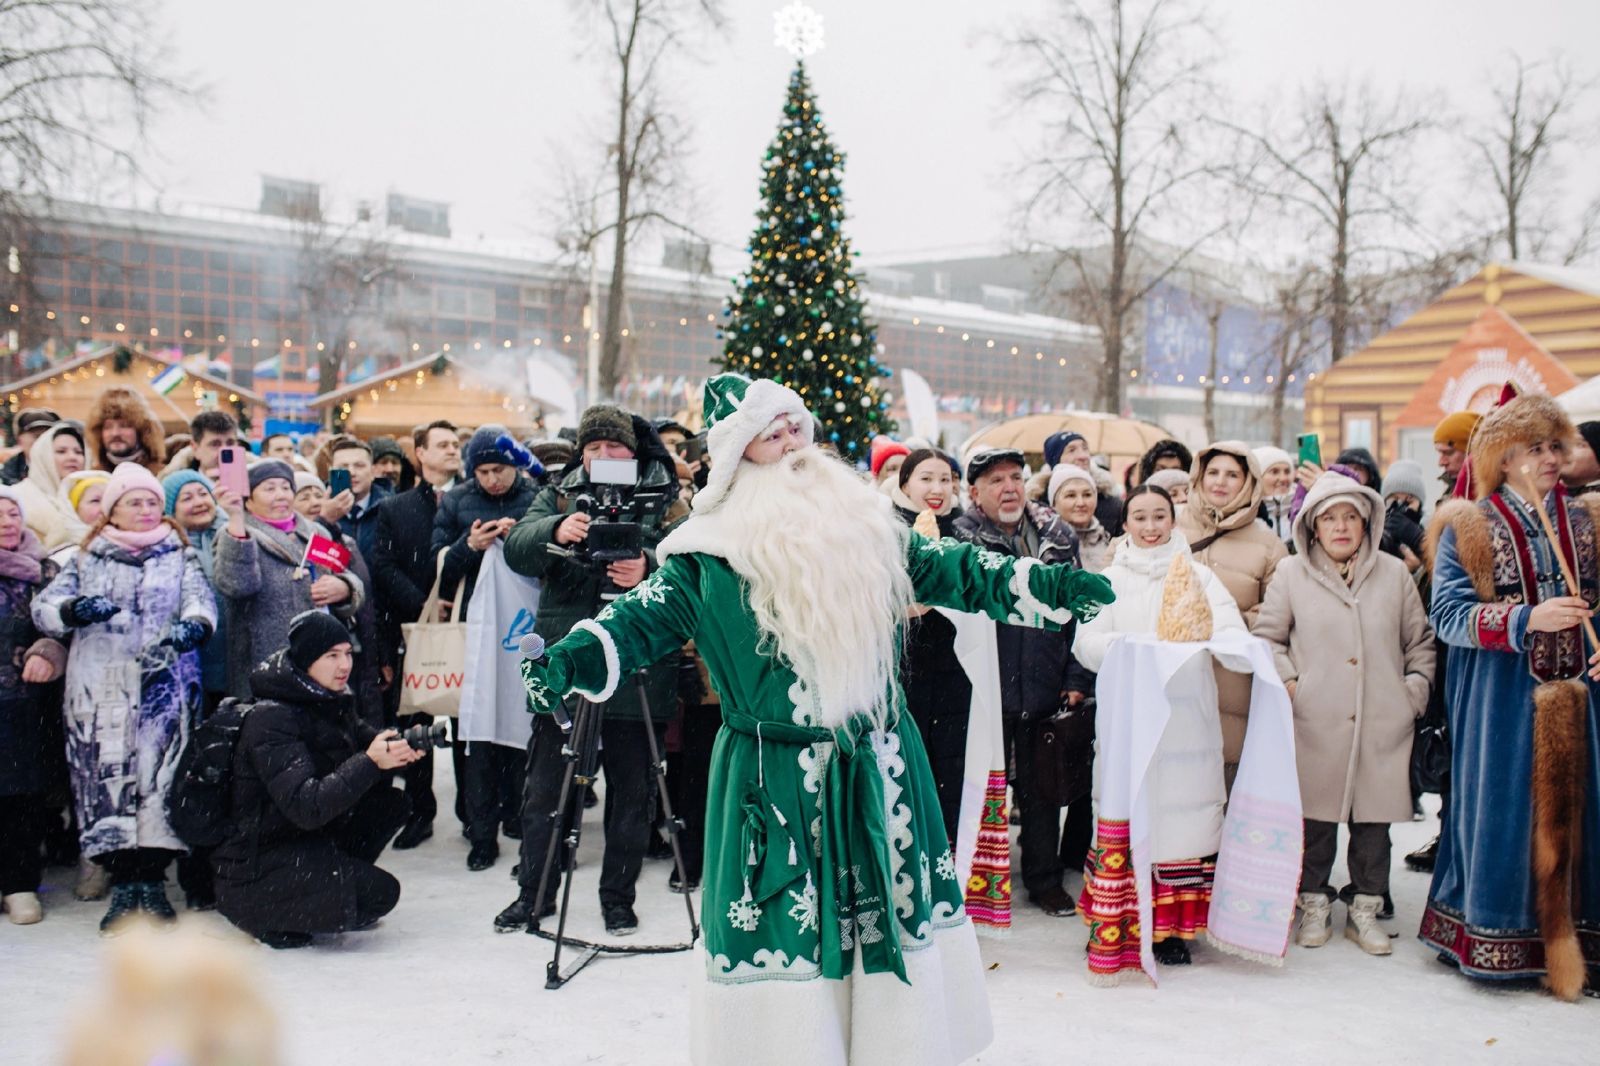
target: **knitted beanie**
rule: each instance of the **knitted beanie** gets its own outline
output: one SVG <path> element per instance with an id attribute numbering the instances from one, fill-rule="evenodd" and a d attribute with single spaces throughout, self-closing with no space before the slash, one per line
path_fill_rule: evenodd
<path id="1" fill-rule="evenodd" d="M 85 470 L 76 472 L 63 479 L 59 491 L 65 498 L 70 508 L 75 513 L 84 495 L 91 486 L 104 485 L 109 481 L 109 474 L 101 470 Z"/>
<path id="2" fill-rule="evenodd" d="M 1075 440 L 1087 440 L 1083 435 L 1074 431 L 1066 430 L 1049 435 L 1044 441 L 1042 448 L 1046 466 L 1052 468 L 1058 464 L 1067 446 Z"/>
<path id="3" fill-rule="evenodd" d="M 906 456 L 910 455 L 910 449 L 905 444 L 886 437 L 878 437 L 873 440 L 870 447 L 870 470 L 874 479 L 878 478 L 883 467 L 889 459 L 895 456 Z"/>
<path id="4" fill-rule="evenodd" d="M 1578 433 L 1588 445 L 1598 458 L 1600 458 L 1600 421 L 1587 421 L 1577 424 L 1576 428 Z"/>
<path id="5" fill-rule="evenodd" d="M 1389 468 L 1382 482 L 1381 494 L 1385 500 L 1392 495 L 1399 493 L 1410 495 L 1420 501 L 1427 500 L 1427 488 L 1423 470 L 1419 463 L 1409 460 L 1396 460 Z"/>
<path id="6" fill-rule="evenodd" d="M 164 489 L 165 511 L 166 515 L 173 515 L 177 501 L 184 487 L 190 484 L 199 484 L 205 487 L 215 500 L 216 492 L 210 480 L 198 472 L 191 470 L 180 470 L 162 477 L 161 482 Z"/>
<path id="7" fill-rule="evenodd" d="M 313 609 L 299 613 L 290 621 L 288 633 L 288 658 L 295 667 L 303 672 L 336 645 L 351 643 L 351 634 L 343 624 L 326 611 Z"/>
<path id="8" fill-rule="evenodd" d="M 1070 463 L 1058 463 L 1052 471 L 1044 503 L 1053 507 L 1056 495 L 1068 481 L 1080 480 L 1098 492 L 1094 477 L 1089 471 Z"/>
<path id="9" fill-rule="evenodd" d="M 289 464 L 281 460 L 269 459 L 251 464 L 248 468 L 248 482 L 251 493 L 267 480 L 281 479 L 289 483 L 292 488 L 295 484 L 295 472 Z"/>
<path id="10" fill-rule="evenodd" d="M 577 447 L 580 451 L 589 443 L 603 440 L 621 444 L 633 451 L 637 451 L 638 443 L 631 414 L 620 406 L 609 404 L 594 404 L 584 411 L 579 423 Z"/>
<path id="11" fill-rule="evenodd" d="M 148 491 L 160 501 L 165 501 L 165 492 L 162 485 L 148 469 L 138 463 L 126 462 L 117 465 L 110 476 L 102 498 L 102 510 L 109 515 L 121 497 L 129 491 Z"/>

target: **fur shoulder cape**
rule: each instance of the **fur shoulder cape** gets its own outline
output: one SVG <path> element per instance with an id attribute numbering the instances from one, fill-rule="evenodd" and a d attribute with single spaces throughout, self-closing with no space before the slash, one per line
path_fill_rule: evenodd
<path id="1" fill-rule="evenodd" d="M 1452 498 L 1439 506 L 1430 522 L 1425 543 L 1425 562 L 1431 574 L 1437 558 L 1438 545 L 1446 527 L 1454 530 L 1458 557 L 1471 580 L 1480 600 L 1491 603 L 1495 598 L 1492 537 L 1490 530 L 1487 501 L 1470 501 Z M 1587 511 L 1596 527 L 1600 530 L 1600 494 L 1567 499 L 1567 507 L 1581 507 Z"/>

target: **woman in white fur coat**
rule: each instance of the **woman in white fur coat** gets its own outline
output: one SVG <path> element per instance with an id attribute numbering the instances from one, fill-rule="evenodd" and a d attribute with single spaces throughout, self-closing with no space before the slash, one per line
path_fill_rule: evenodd
<path id="1" fill-rule="evenodd" d="M 1225 804 L 1221 728 L 1213 673 L 1206 658 L 1200 657 L 1185 699 L 1171 701 L 1172 717 L 1160 740 L 1151 769 L 1152 945 L 1158 962 L 1181 965 L 1190 961 L 1186 943 L 1205 931 Z M 1099 672 L 1114 641 L 1127 634 L 1155 634 L 1160 615 L 1165 581 L 1175 556 L 1190 554 L 1188 544 L 1175 527 L 1174 503 L 1165 491 L 1148 483 L 1135 488 L 1124 502 L 1123 523 L 1126 536 L 1118 541 L 1112 562 L 1101 574 L 1111 581 L 1116 598 L 1097 617 L 1078 626 L 1072 652 L 1087 669 Z M 1213 619 L 1213 632 L 1247 628 L 1227 587 L 1205 566 L 1191 560 L 1191 566 L 1206 596 Z M 1121 911 L 1125 900 L 1097 900 L 1095 872 L 1086 869 L 1081 913 L 1092 927 L 1099 912 Z M 1105 716 L 1129 710 L 1100 702 L 1098 733 L 1108 733 Z M 1098 805 L 1100 763 L 1097 759 L 1095 790 Z"/>

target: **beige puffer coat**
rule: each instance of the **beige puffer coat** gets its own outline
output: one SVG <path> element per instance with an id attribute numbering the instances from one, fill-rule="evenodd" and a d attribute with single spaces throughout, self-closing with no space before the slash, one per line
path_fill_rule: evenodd
<path id="1" fill-rule="evenodd" d="M 1336 472 L 1322 475 L 1308 493 L 1292 530 L 1297 553 L 1279 568 L 1252 630 L 1273 646 L 1281 678 L 1297 683 L 1293 704 L 1297 764 L 1305 818 L 1329 822 L 1395 822 L 1408 820 L 1412 812 L 1409 771 L 1414 722 L 1426 708 L 1435 665 L 1434 637 L 1421 598 L 1403 562 L 1379 550 L 1383 526 L 1382 502 L 1375 492 Z M 1315 539 L 1315 515 L 1337 502 L 1351 502 L 1366 516 L 1367 530 L 1348 587 Z"/>
<path id="2" fill-rule="evenodd" d="M 1209 543 L 1193 551 L 1194 559 L 1210 568 L 1230 592 L 1247 625 L 1253 625 L 1277 566 L 1287 555 L 1286 548 L 1258 518 L 1261 500 L 1260 469 L 1251 449 L 1240 441 L 1222 441 L 1210 445 L 1197 453 L 1191 475 L 1189 502 L 1180 510 L 1178 528 L 1192 546 L 1216 535 Z M 1247 725 L 1251 691 L 1250 676 L 1230 672 L 1218 664 L 1216 671 L 1224 744 L 1224 762 L 1232 767 L 1239 761 Z M 1208 504 L 1200 490 L 1206 463 L 1216 454 L 1232 455 L 1249 474 L 1241 493 L 1220 510 Z"/>

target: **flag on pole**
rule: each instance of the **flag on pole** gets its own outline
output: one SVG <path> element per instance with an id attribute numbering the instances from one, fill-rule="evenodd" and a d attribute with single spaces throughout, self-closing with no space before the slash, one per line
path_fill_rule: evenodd
<path id="1" fill-rule="evenodd" d="M 182 384 L 186 377 L 186 373 L 181 366 L 173 365 L 165 369 L 151 381 L 152 387 L 162 395 L 170 395 Z"/>
<path id="2" fill-rule="evenodd" d="M 334 540 L 319 534 L 313 534 L 308 544 L 303 562 L 321 566 L 335 574 L 342 573 L 346 570 L 351 560 L 351 553 L 346 547 Z"/>

